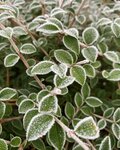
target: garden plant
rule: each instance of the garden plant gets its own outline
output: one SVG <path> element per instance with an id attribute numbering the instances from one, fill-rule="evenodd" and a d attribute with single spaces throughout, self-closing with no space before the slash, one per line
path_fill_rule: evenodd
<path id="1" fill-rule="evenodd" d="M 0 150 L 120 150 L 120 1 L 114 0 L 1 0 L 0 3 Z"/>

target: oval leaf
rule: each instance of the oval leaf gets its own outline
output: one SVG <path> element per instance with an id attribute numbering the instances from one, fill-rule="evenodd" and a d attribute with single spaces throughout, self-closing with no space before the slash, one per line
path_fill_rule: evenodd
<path id="1" fill-rule="evenodd" d="M 11 67 L 15 65 L 19 60 L 20 59 L 18 55 L 16 54 L 10 54 L 6 56 L 4 60 L 4 66 L 7 67 Z"/>
<path id="2" fill-rule="evenodd" d="M 53 125 L 55 121 L 53 117 L 53 116 L 46 114 L 39 114 L 35 116 L 34 116 L 30 122 L 27 129 L 26 136 L 28 140 L 28 141 L 32 141 L 37 139 L 43 136 L 50 130 Z"/>
<path id="3" fill-rule="evenodd" d="M 39 103 L 39 112 L 46 113 L 46 112 L 49 113 L 56 113 L 57 112 L 58 104 L 58 100 L 56 96 L 53 96 L 49 94 L 49 95 L 46 96 L 41 99 Z"/>
<path id="4" fill-rule="evenodd" d="M 71 76 L 72 76 L 76 79 L 74 80 L 81 85 L 85 85 L 84 84 L 86 80 L 86 74 L 84 68 L 80 66 L 76 65 L 77 66 L 74 66 L 70 68 L 70 72 Z"/>
<path id="5" fill-rule="evenodd" d="M 96 97 L 91 96 L 86 98 L 86 103 L 91 107 L 98 107 L 102 105 L 103 103 L 100 99 Z"/>
<path id="6" fill-rule="evenodd" d="M 66 135 L 64 131 L 58 124 L 54 124 L 52 128 L 50 130 L 48 134 L 48 136 L 49 140 L 53 147 L 57 150 L 62 150 L 65 143 L 66 137 Z"/>
<path id="7" fill-rule="evenodd" d="M 34 66 L 32 70 L 31 69 L 31 73 L 35 75 L 36 74 L 40 75 L 49 74 L 47 73 L 51 72 L 51 67 L 54 63 L 51 61 L 42 61 L 40 62 Z"/>
<path id="8" fill-rule="evenodd" d="M 27 44 L 22 45 L 20 49 L 20 52 L 24 54 L 31 54 L 36 52 L 36 49 L 34 45 L 30 43 L 25 43 Z"/>
<path id="9" fill-rule="evenodd" d="M 89 45 L 91 45 L 96 41 L 98 40 L 99 36 L 99 34 L 97 30 L 95 30 L 97 29 L 93 27 L 89 27 L 87 28 L 83 31 L 83 32 L 82 36 L 85 43 Z"/>
<path id="10" fill-rule="evenodd" d="M 80 46 L 78 40 L 76 38 L 72 36 L 66 35 L 65 37 L 64 35 L 63 42 L 64 44 L 66 48 L 67 48 L 78 55 L 80 52 Z"/>
<path id="11" fill-rule="evenodd" d="M 100 145 L 99 150 L 112 150 L 111 145 L 111 141 L 109 136 L 106 136 L 102 141 Z"/>
<path id="12" fill-rule="evenodd" d="M 82 49 L 82 53 L 84 57 L 85 58 L 91 62 L 92 63 L 94 63 L 96 60 L 98 56 L 98 50 L 95 46 L 92 46 Z"/>
<path id="13" fill-rule="evenodd" d="M 16 95 L 17 91 L 14 89 L 7 87 L 5 88 L 3 88 L 0 92 L 0 101 L 5 101 L 9 100 Z"/>
<path id="14" fill-rule="evenodd" d="M 99 129 L 96 124 L 92 117 L 87 117 L 83 119 L 78 122 L 77 124 L 74 128 L 75 133 L 80 137 L 86 139 L 95 139 L 99 137 Z"/>

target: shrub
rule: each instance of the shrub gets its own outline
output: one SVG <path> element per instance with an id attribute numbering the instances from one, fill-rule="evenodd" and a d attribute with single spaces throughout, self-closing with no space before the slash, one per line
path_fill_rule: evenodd
<path id="1" fill-rule="evenodd" d="M 116 0 L 60 0 L 1 0 L 0 3 L 0 85 L 0 150 L 20 150 L 27 149 L 50 150 L 54 149 L 59 150 L 116 150 L 120 148 L 120 51 L 120 20 L 119 16 L 120 12 L 120 2 Z"/>

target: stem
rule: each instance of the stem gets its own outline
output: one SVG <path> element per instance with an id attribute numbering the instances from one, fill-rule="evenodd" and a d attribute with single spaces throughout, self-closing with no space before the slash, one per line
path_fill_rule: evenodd
<path id="1" fill-rule="evenodd" d="M 96 114 L 93 114 L 94 116 L 101 119 L 105 119 L 107 121 L 111 123 L 114 123 L 114 121 L 103 117 Z"/>
<path id="2" fill-rule="evenodd" d="M 86 146 L 86 145 L 83 141 L 78 138 L 74 132 L 75 131 L 73 131 L 64 124 L 58 119 L 55 117 L 56 122 L 62 127 L 65 132 L 67 132 L 68 135 L 73 139 L 85 150 L 91 150 L 87 147 L 89 146 Z"/>
<path id="3" fill-rule="evenodd" d="M 86 2 L 86 0 L 82 0 L 82 2 L 81 2 L 77 12 L 74 17 L 72 21 L 69 25 L 69 28 L 72 27 L 75 22 L 75 17 L 78 16 L 81 10 Z"/>
<path id="4" fill-rule="evenodd" d="M 89 140 L 86 140 L 89 145 L 91 146 L 92 150 L 96 150 L 96 149 L 93 145 Z"/>
<path id="5" fill-rule="evenodd" d="M 0 124 L 8 122 L 15 120 L 18 120 L 23 118 L 23 116 L 17 116 L 19 117 L 14 117 L 10 118 L 0 119 Z"/>
<path id="6" fill-rule="evenodd" d="M 19 56 L 22 61 L 26 67 L 27 68 L 29 68 L 30 67 L 25 58 L 20 52 L 17 46 L 13 40 L 14 39 L 9 39 L 9 41 L 13 47 L 16 52 Z M 43 85 L 39 78 L 35 75 L 36 76 L 33 76 L 36 81 L 41 88 L 44 89 L 45 88 L 44 83 Z M 0 28 L 4 30 L 5 28 L 5 26 L 4 25 L 0 23 Z"/>
<path id="7" fill-rule="evenodd" d="M 9 68 L 6 68 L 6 86 L 9 86 L 10 81 Z"/>
<path id="8" fill-rule="evenodd" d="M 88 61 L 90 60 L 84 60 L 76 63 L 78 64 L 76 65 L 82 65 L 90 62 Z"/>

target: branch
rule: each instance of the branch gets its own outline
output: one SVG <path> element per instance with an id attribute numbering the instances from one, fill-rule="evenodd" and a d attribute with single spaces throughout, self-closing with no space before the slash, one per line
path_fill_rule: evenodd
<path id="1" fill-rule="evenodd" d="M 64 124 L 58 119 L 55 117 L 56 122 L 62 127 L 65 132 L 67 132 L 68 136 L 73 139 L 85 150 L 90 150 L 86 144 L 87 143 L 85 143 L 77 137 L 75 133 L 73 132 L 75 131 L 73 131 Z"/>
<path id="2" fill-rule="evenodd" d="M 72 26 L 75 22 L 75 17 L 78 16 L 81 10 L 85 4 L 87 0 L 82 0 L 82 2 L 81 2 L 77 12 L 74 17 L 72 21 L 69 25 L 68 27 L 71 28 L 69 27 L 73 27 Z"/>
<path id="3" fill-rule="evenodd" d="M 0 124 L 8 122 L 15 120 L 18 120 L 23 118 L 23 116 L 20 116 L 16 117 L 8 118 L 0 119 Z"/>
<path id="4" fill-rule="evenodd" d="M 29 68 L 30 67 L 24 56 L 21 54 L 17 46 L 13 40 L 14 39 L 9 39 L 9 41 L 16 52 L 17 53 L 24 64 L 26 68 Z M 33 76 L 36 81 L 41 88 L 44 89 L 45 88 L 44 83 L 43 85 L 39 78 L 35 75 L 36 76 Z M 5 28 L 5 26 L 4 25 L 0 23 L 0 28 L 4 30 Z"/>

